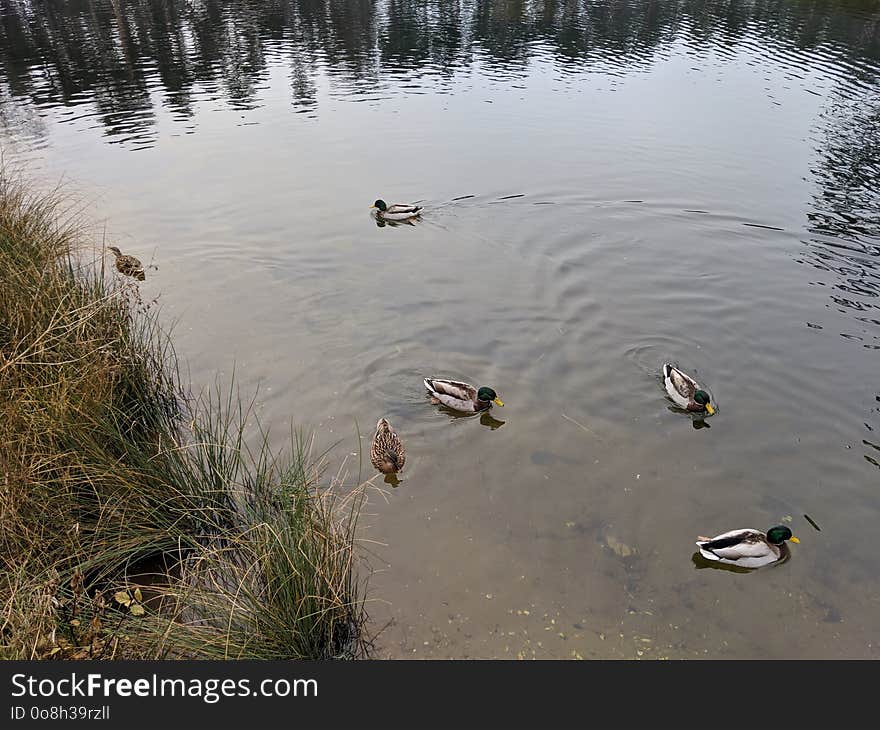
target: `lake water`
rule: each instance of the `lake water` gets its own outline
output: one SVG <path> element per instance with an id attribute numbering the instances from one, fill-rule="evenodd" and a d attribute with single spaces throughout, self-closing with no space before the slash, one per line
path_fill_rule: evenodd
<path id="1" fill-rule="evenodd" d="M 362 521 L 376 653 L 379 657 L 880 658 L 880 561 L 875 547 L 880 505 L 880 4 L 872 1 L 407 1 L 3 0 L 0 4 L 0 129 L 5 159 L 26 164 L 33 177 L 74 190 L 102 236 L 154 266 L 141 286 L 145 299 L 157 297 L 196 391 L 235 376 L 281 444 L 291 422 L 316 432 L 317 449 L 335 444 L 329 467 L 357 480 L 358 426 L 366 449 L 377 418 L 388 416 L 406 442 L 409 460 L 398 487 L 375 478 Z M 705 567 L 693 559 L 696 535 L 786 523 L 801 540 L 784 565 L 745 574 Z M 507 405 L 482 417 L 452 418 L 425 399 L 423 376 L 445 376 L 494 387 Z M 659 381 L 659 366 L 670 358 L 708 385 L 719 407 L 705 428 L 670 408 Z M 377 198 L 426 206 L 417 225 L 378 226 L 367 208 Z"/>

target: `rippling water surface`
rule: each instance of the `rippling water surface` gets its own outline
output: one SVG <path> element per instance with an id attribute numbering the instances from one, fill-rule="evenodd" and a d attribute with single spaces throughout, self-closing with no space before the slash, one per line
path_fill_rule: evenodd
<path id="1" fill-rule="evenodd" d="M 259 387 L 259 414 L 282 437 L 290 420 L 316 430 L 320 447 L 339 441 L 330 462 L 356 475 L 357 425 L 365 435 L 386 414 L 407 442 L 409 461 L 399 486 L 372 493 L 362 524 L 373 575 L 370 588 L 379 655 L 415 657 L 879 657 L 880 565 L 874 545 L 880 511 L 880 8 L 876 1 L 407 1 L 0 0 L 0 123 L 4 153 L 47 182 L 65 181 L 83 200 L 121 249 L 153 264 L 141 291 L 161 303 L 197 390 L 231 374 L 246 391 Z M 801 541 L 787 564 L 745 575 L 706 567 L 693 559 L 695 535 L 788 522 Z M 452 418 L 426 402 L 420 381 L 425 374 L 453 377 L 494 387 L 508 405 L 480 418 Z M 720 411 L 702 427 L 670 409 L 657 374 L 667 358 L 696 374 L 713 391 Z M 366 208 L 377 199 L 424 202 L 426 213 L 418 225 L 377 226 Z"/>

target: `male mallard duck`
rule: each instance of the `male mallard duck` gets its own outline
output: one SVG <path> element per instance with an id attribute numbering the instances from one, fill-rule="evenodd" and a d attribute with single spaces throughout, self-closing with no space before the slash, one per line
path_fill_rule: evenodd
<path id="1" fill-rule="evenodd" d="M 756 568 L 789 558 L 790 552 L 785 540 L 799 543 L 798 538 L 794 537 L 788 527 L 779 525 L 771 528 L 765 533 L 749 528 L 730 531 L 711 538 L 699 536 L 696 544 L 700 549 L 701 555 L 706 559 L 747 568 Z"/>
<path id="2" fill-rule="evenodd" d="M 145 278 L 143 267 L 139 259 L 129 255 L 123 255 L 119 249 L 115 246 L 111 246 L 107 249 L 114 253 L 116 269 L 121 273 L 127 276 L 131 276 L 139 280 L 143 281 Z"/>
<path id="3" fill-rule="evenodd" d="M 694 379 L 684 373 L 676 367 L 666 362 L 663 366 L 663 377 L 665 389 L 675 403 L 689 412 L 700 413 L 706 413 L 711 416 L 715 413 L 715 408 L 710 402 L 710 396 Z"/>
<path id="4" fill-rule="evenodd" d="M 371 449 L 371 462 L 376 469 L 382 473 L 387 474 L 397 473 L 403 469 L 406 460 L 405 449 L 398 435 L 384 417 L 377 422 L 376 430 Z"/>
<path id="5" fill-rule="evenodd" d="M 371 208 L 376 209 L 378 218 L 393 221 L 406 221 L 418 217 L 423 209 L 423 207 L 414 205 L 404 204 L 396 204 L 389 206 L 382 200 L 380 199 L 375 201 Z"/>
<path id="6" fill-rule="evenodd" d="M 477 388 L 466 383 L 434 378 L 424 378 L 424 385 L 431 395 L 433 404 L 441 403 L 454 410 L 466 412 L 477 412 L 489 409 L 492 405 L 503 406 L 503 402 L 492 388 L 486 387 Z"/>

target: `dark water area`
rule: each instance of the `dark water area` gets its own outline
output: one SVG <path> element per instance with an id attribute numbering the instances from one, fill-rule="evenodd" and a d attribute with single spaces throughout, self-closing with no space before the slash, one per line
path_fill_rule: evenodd
<path id="1" fill-rule="evenodd" d="M 0 132 L 4 158 L 50 185 L 62 180 L 97 223 L 94 233 L 153 266 L 140 290 L 160 302 L 196 391 L 232 375 L 245 393 L 258 388 L 258 414 L 283 442 L 290 421 L 316 432 L 316 451 L 335 444 L 329 467 L 349 484 L 358 478 L 357 423 L 365 446 L 377 418 L 387 416 L 407 443 L 408 464 L 396 488 L 376 478 L 362 522 L 364 549 L 373 570 L 369 597 L 380 657 L 877 658 L 880 608 L 880 562 L 873 547 L 880 503 L 880 1 L 855 1 L 486 2 L 113 0 L 37 2 L 0 0 Z M 748 573 L 717 569 L 694 557 L 696 536 L 786 523 L 801 540 L 785 564 Z M 454 418 L 423 397 L 422 376 L 445 376 L 495 388 L 507 405 L 474 418 Z M 702 424 L 672 410 L 658 377 L 663 361 L 673 360 L 711 388 L 719 413 Z M 378 226 L 367 209 L 376 198 L 426 206 L 416 225 Z"/>

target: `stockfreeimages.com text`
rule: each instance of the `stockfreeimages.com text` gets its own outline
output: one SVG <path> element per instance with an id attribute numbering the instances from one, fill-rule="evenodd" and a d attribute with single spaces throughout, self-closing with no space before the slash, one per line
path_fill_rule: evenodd
<path id="1" fill-rule="evenodd" d="M 60 697 L 64 698 L 81 697 L 197 697 L 208 703 L 216 703 L 223 697 L 316 697 L 318 690 L 317 679 L 265 679 L 253 682 L 247 678 L 236 679 L 160 678 L 155 674 L 134 679 L 105 677 L 97 672 L 80 676 L 75 673 L 60 679 L 40 678 L 20 673 L 12 676 L 12 697 Z"/>

